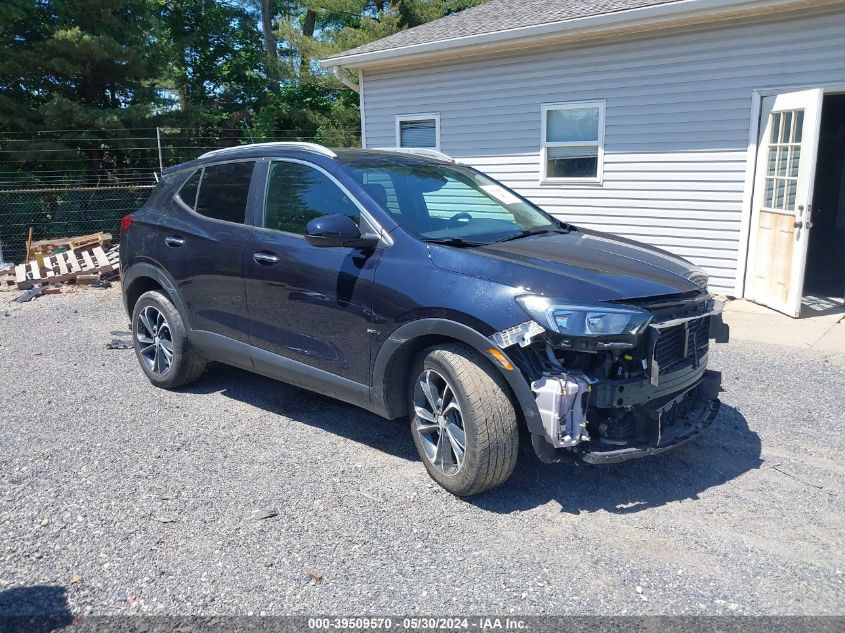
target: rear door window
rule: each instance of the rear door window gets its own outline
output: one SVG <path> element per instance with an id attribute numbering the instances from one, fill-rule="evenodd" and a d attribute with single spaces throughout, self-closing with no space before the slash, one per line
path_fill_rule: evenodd
<path id="1" fill-rule="evenodd" d="M 229 222 L 243 224 L 245 220 L 247 203 L 255 161 L 243 161 L 206 166 L 203 170 L 196 201 L 195 211 L 203 216 Z"/>

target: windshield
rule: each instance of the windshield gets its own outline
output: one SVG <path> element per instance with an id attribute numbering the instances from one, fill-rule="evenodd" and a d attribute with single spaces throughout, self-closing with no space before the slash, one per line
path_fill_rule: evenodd
<path id="1" fill-rule="evenodd" d="M 372 158 L 365 161 L 357 161 L 346 166 L 362 185 L 391 215 L 400 226 L 423 240 L 436 241 L 463 241 L 469 243 L 489 243 L 528 232 L 552 231 L 561 228 L 551 217 L 486 176 L 468 167 L 380 158 Z"/>

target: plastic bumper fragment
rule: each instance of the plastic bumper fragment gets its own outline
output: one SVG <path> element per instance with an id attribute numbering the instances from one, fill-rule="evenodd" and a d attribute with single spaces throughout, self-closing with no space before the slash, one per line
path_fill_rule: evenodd
<path id="1" fill-rule="evenodd" d="M 504 349 L 518 343 L 522 347 L 529 345 L 533 337 L 545 331 L 541 325 L 531 320 L 495 333 L 490 338 L 500 347 Z"/>

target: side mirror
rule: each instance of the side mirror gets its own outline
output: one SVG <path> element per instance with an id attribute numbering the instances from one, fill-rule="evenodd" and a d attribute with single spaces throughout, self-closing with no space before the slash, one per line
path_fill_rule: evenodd
<path id="1" fill-rule="evenodd" d="M 344 247 L 364 249 L 371 249 L 376 247 L 380 239 L 375 235 L 362 235 L 358 227 L 352 219 L 342 214 L 333 214 L 314 218 L 306 224 L 305 238 L 310 245 L 318 247 Z"/>

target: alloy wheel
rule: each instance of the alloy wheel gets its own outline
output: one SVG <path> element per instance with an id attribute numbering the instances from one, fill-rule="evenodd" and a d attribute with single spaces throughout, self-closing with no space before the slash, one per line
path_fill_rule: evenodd
<path id="1" fill-rule="evenodd" d="M 417 379 L 414 392 L 414 428 L 419 436 L 426 457 L 435 468 L 446 475 L 455 475 L 463 465 L 466 447 L 466 437 L 461 408 L 454 389 L 442 375 L 435 370 L 425 369 Z"/>
<path id="2" fill-rule="evenodd" d="M 135 330 L 141 357 L 146 366 L 152 373 L 160 375 L 166 374 L 171 368 L 173 356 L 173 344 L 171 330 L 163 313 L 154 306 L 146 306 L 139 313 L 136 321 Z"/>

